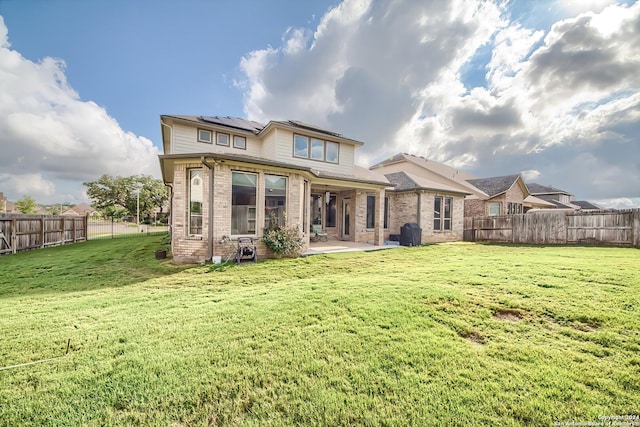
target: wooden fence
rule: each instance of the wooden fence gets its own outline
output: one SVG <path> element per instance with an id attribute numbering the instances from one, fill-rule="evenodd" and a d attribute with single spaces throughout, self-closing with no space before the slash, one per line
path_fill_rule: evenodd
<path id="1" fill-rule="evenodd" d="M 0 255 L 35 249 L 84 241 L 87 239 L 87 217 L 79 216 L 20 215 L 15 214 L 0 214 Z"/>
<path id="2" fill-rule="evenodd" d="M 484 242 L 501 242 L 535 244 L 585 244 L 631 246 L 640 246 L 640 209 L 619 211 L 571 212 L 564 211 L 556 212 L 541 212 L 504 216 L 499 216 L 465 219 L 465 240 Z"/>

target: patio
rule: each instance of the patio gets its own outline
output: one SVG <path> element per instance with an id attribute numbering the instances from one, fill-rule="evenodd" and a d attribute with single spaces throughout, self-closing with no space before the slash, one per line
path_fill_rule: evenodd
<path id="1" fill-rule="evenodd" d="M 358 243 L 349 241 L 329 240 L 330 241 L 311 242 L 307 251 L 302 254 L 302 256 L 307 256 L 319 254 L 364 251 L 372 251 L 396 248 L 401 247 L 396 245 L 388 245 L 378 246 L 367 243 Z"/>

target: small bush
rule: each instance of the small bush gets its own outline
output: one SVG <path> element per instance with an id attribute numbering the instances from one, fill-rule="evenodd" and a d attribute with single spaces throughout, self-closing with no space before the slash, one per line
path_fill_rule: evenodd
<path id="1" fill-rule="evenodd" d="M 298 226 L 292 227 L 277 225 L 273 226 L 273 227 L 265 229 L 262 239 L 266 246 L 278 257 L 295 257 L 299 256 L 304 242 L 300 235 Z"/>

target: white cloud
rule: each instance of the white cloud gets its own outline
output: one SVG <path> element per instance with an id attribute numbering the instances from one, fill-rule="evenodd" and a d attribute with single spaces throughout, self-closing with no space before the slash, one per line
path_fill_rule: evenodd
<path id="1" fill-rule="evenodd" d="M 553 182 L 582 198 L 640 197 L 640 150 L 636 135 L 640 134 L 640 32 L 640 2 L 629 6 L 598 2 L 563 2 L 566 10 L 574 10 L 571 18 L 556 22 L 552 27 L 527 28 L 521 21 L 510 20 L 510 2 L 485 1 L 425 2 L 410 1 L 374 2 L 346 0 L 325 15 L 309 39 L 310 29 L 290 30 L 281 47 L 270 47 L 245 55 L 240 66 L 245 74 L 245 111 L 250 118 L 261 120 L 295 118 L 331 128 L 367 143 L 358 153 L 360 164 L 368 164 L 398 152 L 412 152 L 454 164 L 480 176 L 494 176 L 523 171 L 537 171 L 536 179 Z M 464 68 L 473 61 L 479 61 L 484 52 L 489 52 L 474 81 L 484 80 L 485 84 L 470 84 Z"/>
<path id="2" fill-rule="evenodd" d="M 122 130 L 116 121 L 102 107 L 91 101 L 83 101 L 66 79 L 64 60 L 47 57 L 37 62 L 26 59 L 10 47 L 7 28 L 0 15 L 0 151 L 1 184 L 6 197 L 16 199 L 29 192 L 40 203 L 84 200 L 82 181 L 97 179 L 102 174 L 122 175 L 145 174 L 159 176 L 158 151 L 150 140 Z M 73 200 L 69 200 L 69 194 L 73 195 Z"/>

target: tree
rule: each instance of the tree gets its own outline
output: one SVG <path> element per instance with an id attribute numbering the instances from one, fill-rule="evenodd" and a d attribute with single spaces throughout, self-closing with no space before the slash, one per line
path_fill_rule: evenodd
<path id="1" fill-rule="evenodd" d="M 36 211 L 36 201 L 32 197 L 28 195 L 24 195 L 21 199 L 16 202 L 16 206 L 19 211 L 24 214 L 34 214 Z"/>
<path id="2" fill-rule="evenodd" d="M 104 174 L 96 181 L 83 183 L 94 207 L 99 210 L 106 216 L 110 217 L 125 212 L 133 216 L 137 215 L 137 205 L 139 193 L 139 211 L 141 219 L 151 215 L 155 208 L 161 208 L 168 199 L 168 192 L 162 181 L 145 175 L 141 175 L 126 177 L 114 177 Z"/>

